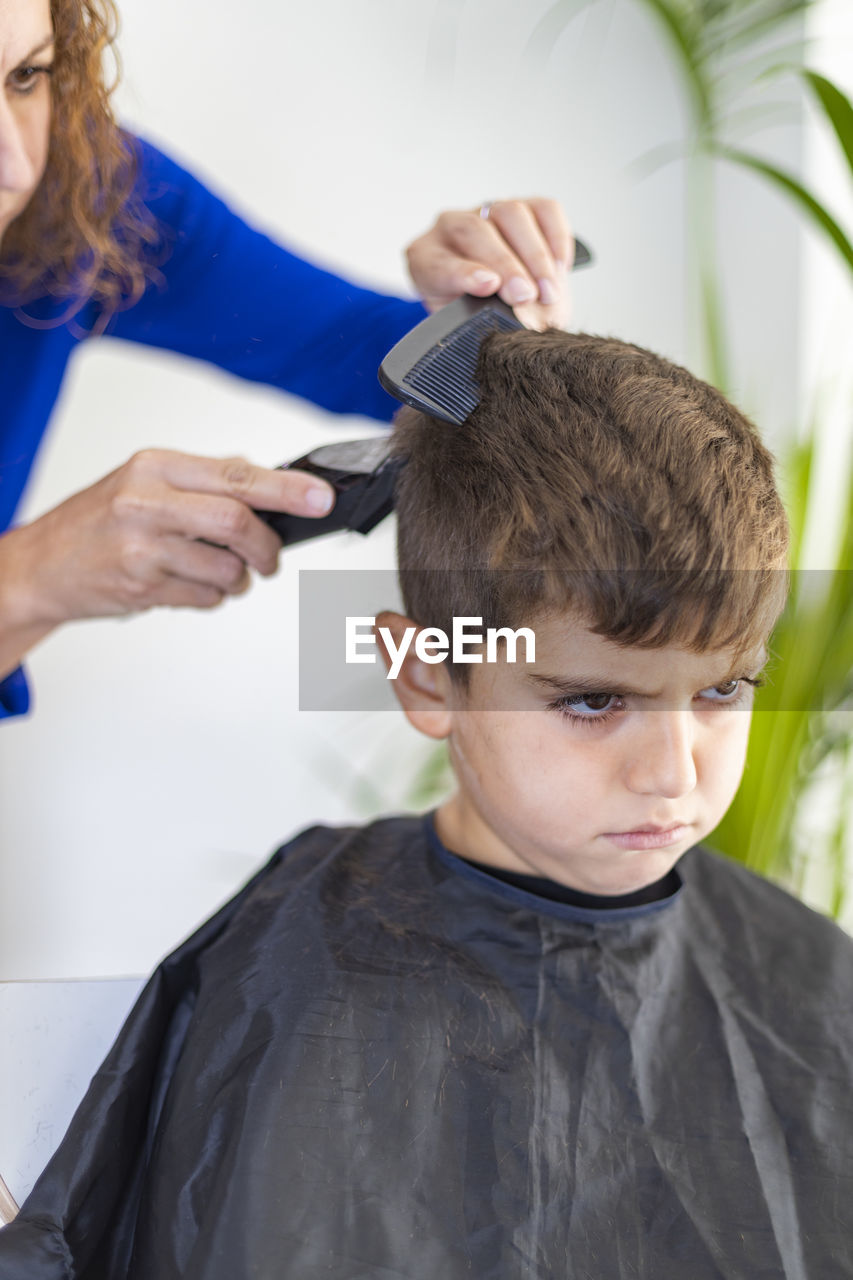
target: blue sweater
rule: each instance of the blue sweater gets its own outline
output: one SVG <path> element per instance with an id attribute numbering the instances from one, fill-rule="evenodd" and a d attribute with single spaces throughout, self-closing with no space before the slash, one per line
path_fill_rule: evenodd
<path id="1" fill-rule="evenodd" d="M 276 386 L 334 412 L 362 414 L 387 422 L 397 405 L 379 386 L 375 370 L 388 348 L 425 315 L 422 305 L 362 289 L 304 261 L 245 224 L 195 178 L 147 143 L 139 142 L 139 186 L 146 203 L 161 225 L 168 249 L 160 283 L 150 286 L 137 304 L 111 318 L 106 334 L 208 361 L 243 378 Z M 76 318 L 75 331 L 61 323 L 43 327 L 61 316 L 63 307 L 48 300 L 25 308 L 26 317 L 0 306 L 0 532 L 10 527 L 60 389 L 68 361 L 81 339 L 76 331 L 91 329 L 96 316 L 91 305 Z M 25 678 L 20 670 L 0 682 L 0 717 L 25 713 L 30 702 Z"/>

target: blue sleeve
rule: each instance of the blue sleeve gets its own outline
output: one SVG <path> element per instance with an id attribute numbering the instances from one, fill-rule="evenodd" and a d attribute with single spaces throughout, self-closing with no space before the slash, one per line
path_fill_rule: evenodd
<path id="1" fill-rule="evenodd" d="M 191 175 L 147 143 L 139 142 L 140 189 L 163 234 L 161 282 L 150 285 L 138 303 L 113 317 L 106 333 L 205 360 L 243 378 L 273 385 L 334 412 L 363 414 L 387 422 L 398 405 L 377 383 L 377 367 L 389 348 L 427 313 L 420 303 L 382 295 L 348 282 L 296 256 L 246 224 Z"/>
<path id="2" fill-rule="evenodd" d="M 28 712 L 30 705 L 30 695 L 26 679 L 22 669 L 18 668 L 4 679 L 0 681 L 0 720 L 23 715 Z"/>
<path id="3" fill-rule="evenodd" d="M 138 193 L 157 220 L 162 242 L 151 252 L 159 274 L 138 302 L 113 316 L 106 329 L 108 335 L 205 360 L 242 378 L 279 387 L 333 412 L 360 414 L 388 422 L 398 405 L 378 384 L 376 369 L 389 348 L 426 314 L 422 304 L 376 293 L 348 282 L 294 255 L 245 223 L 189 173 L 145 141 L 128 138 L 139 154 Z M 21 456 L 28 467 L 52 406 L 73 342 L 66 328 L 26 329 L 3 311 L 0 352 L 11 367 L 25 368 L 33 375 L 15 383 L 31 398 L 37 391 L 46 404 L 33 409 L 29 399 L 14 419 L 28 429 L 24 449 L 16 438 L 10 468 Z M 0 720 L 27 713 L 30 701 L 26 680 L 20 669 L 0 682 Z M 10 520 L 26 472 L 22 473 L 1 510 Z M 85 314 L 88 326 L 96 320 L 91 307 Z M 37 357 L 42 360 L 33 371 L 28 367 Z"/>

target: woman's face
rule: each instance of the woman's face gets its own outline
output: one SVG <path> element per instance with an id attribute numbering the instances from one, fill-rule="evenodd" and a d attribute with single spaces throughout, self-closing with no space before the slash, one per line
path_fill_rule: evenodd
<path id="1" fill-rule="evenodd" d="M 0 244 L 9 225 L 25 208 L 43 175 L 47 159 L 51 108 L 50 79 L 53 61 L 53 36 L 49 0 L 0 0 L 0 155 Z"/>

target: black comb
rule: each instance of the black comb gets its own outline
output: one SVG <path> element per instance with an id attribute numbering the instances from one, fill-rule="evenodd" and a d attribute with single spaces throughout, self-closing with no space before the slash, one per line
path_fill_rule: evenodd
<path id="1" fill-rule="evenodd" d="M 466 295 L 447 305 L 421 322 L 392 348 L 381 364 L 378 375 L 380 383 L 392 396 L 432 416 L 460 426 L 478 405 L 480 396 L 475 374 L 481 343 L 491 332 L 519 330 L 524 327 L 509 307 L 496 297 L 478 299 Z"/>
<path id="2" fill-rule="evenodd" d="M 481 345 L 486 336 L 497 331 L 507 332 L 524 328 L 510 307 L 495 296 L 480 299 L 465 295 L 426 318 L 394 346 L 380 365 L 378 376 L 382 387 L 397 399 L 436 418 L 461 426 L 481 401 L 475 372 Z M 575 241 L 575 267 L 591 262 L 591 253 L 581 241 Z"/>

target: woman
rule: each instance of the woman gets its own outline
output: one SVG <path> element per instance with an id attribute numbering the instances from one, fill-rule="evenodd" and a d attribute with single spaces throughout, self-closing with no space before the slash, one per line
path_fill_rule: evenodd
<path id="1" fill-rule="evenodd" d="M 80 340 L 104 333 L 206 359 L 240 376 L 280 387 L 332 410 L 389 419 L 394 406 L 375 383 L 375 369 L 386 350 L 423 314 L 421 305 L 362 290 L 304 262 L 248 227 L 190 175 L 151 146 L 121 131 L 111 117 L 101 55 L 114 38 L 115 14 L 111 0 L 0 0 L 0 390 L 0 531 L 9 527 L 59 390 L 67 362 Z M 128 613 L 160 605 L 209 607 L 246 589 L 250 567 L 266 575 L 275 571 L 279 541 L 251 508 L 320 515 L 332 502 L 331 490 L 306 474 L 268 471 L 238 459 L 216 460 L 149 450 L 32 523 L 0 536 L 0 716 L 22 713 L 29 706 L 26 682 L 16 664 L 56 626 L 76 618 Z M 429 309 L 466 291 L 527 305 L 526 323 L 560 324 L 565 312 L 564 278 L 573 243 L 561 209 L 552 201 L 532 199 L 444 215 L 408 249 L 411 277 Z"/>

